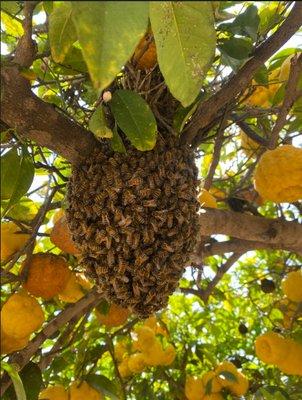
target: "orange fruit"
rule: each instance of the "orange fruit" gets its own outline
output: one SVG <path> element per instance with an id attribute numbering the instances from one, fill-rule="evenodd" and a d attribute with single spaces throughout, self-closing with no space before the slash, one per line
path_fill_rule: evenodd
<path id="1" fill-rule="evenodd" d="M 138 45 L 134 53 L 133 58 L 134 60 L 137 64 L 138 68 L 144 70 L 148 69 L 152 69 L 155 65 L 157 61 L 156 47 L 152 33 L 152 32 L 149 31 L 141 40 Z"/>
<path id="2" fill-rule="evenodd" d="M 60 293 L 66 285 L 70 277 L 71 273 L 65 260 L 61 257 L 53 254 L 45 253 L 38 253 L 33 255 L 28 259 L 23 262 L 20 273 L 27 267 L 26 279 L 22 286 L 31 294 L 37 297 L 41 297 L 45 299 L 50 299 Z"/>
<path id="3" fill-rule="evenodd" d="M 119 326 L 125 323 L 129 315 L 129 310 L 121 307 L 115 304 L 111 304 L 107 314 L 103 314 L 98 310 L 96 310 L 96 315 L 100 323 L 105 325 L 107 327 L 114 327 Z"/>
<path id="4" fill-rule="evenodd" d="M 72 236 L 67 223 L 66 216 L 64 215 L 58 219 L 53 228 L 51 232 L 50 237 L 51 242 L 55 245 L 61 250 L 69 254 L 75 255 L 79 254 L 79 250 L 76 247 L 74 242 L 73 241 Z"/>

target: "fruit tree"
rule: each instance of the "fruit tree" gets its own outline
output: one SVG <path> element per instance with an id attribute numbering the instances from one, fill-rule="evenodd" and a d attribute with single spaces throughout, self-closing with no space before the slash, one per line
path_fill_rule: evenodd
<path id="1" fill-rule="evenodd" d="M 4 400 L 150 399 L 183 400 L 297 400 L 302 398 L 302 60 L 301 44 L 302 2 L 181 1 L 1 1 L 1 355 L 2 359 L 1 394 Z"/>

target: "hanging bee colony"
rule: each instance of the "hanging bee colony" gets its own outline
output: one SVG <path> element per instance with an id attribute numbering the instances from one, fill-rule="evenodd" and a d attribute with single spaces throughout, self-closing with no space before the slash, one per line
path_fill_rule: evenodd
<path id="1" fill-rule="evenodd" d="M 143 96 L 156 116 L 158 128 L 158 136 L 155 148 L 150 151 L 137 151 L 120 131 L 127 153 L 114 152 L 106 145 L 97 150 L 83 163 L 74 167 L 69 183 L 67 196 L 68 206 L 66 213 L 69 226 L 75 242 L 81 253 L 80 261 L 87 273 L 95 279 L 100 293 L 108 300 L 129 309 L 138 316 L 144 318 L 166 306 L 170 295 L 176 288 L 195 245 L 198 230 L 197 173 L 194 150 L 187 145 L 181 145 L 172 128 L 173 115 L 178 104 L 166 87 L 158 66 L 149 71 L 137 70 L 133 64 L 129 62 L 125 69 L 123 78 L 115 83 L 115 88 L 131 89 Z"/>

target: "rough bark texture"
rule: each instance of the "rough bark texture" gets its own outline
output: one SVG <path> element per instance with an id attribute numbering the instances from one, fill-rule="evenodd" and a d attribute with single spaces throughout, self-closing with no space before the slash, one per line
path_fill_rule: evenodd
<path id="1" fill-rule="evenodd" d="M 71 162 L 74 163 L 88 156 L 99 143 L 91 133 L 65 115 L 57 108 L 53 105 L 44 102 L 32 93 L 28 81 L 19 74 L 18 67 L 5 67 L 1 72 L 2 81 L 1 120 L 12 128 L 15 128 L 19 135 L 34 141 L 39 145 L 44 146 L 61 155 Z"/>
<path id="2" fill-rule="evenodd" d="M 270 219 L 237 212 L 215 209 L 205 209 L 200 215 L 200 224 L 201 228 L 200 232 L 202 236 L 209 236 L 215 234 L 221 234 L 245 240 L 264 243 L 269 246 L 272 245 L 282 249 L 290 249 L 302 255 L 302 225 L 298 223 L 285 221 L 277 219 Z"/>

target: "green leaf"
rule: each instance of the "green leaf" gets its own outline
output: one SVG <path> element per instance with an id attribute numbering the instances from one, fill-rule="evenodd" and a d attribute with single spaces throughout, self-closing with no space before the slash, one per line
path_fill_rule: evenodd
<path id="1" fill-rule="evenodd" d="M 19 202 L 12 206 L 7 214 L 7 216 L 15 219 L 18 220 L 24 221 L 28 221 L 32 220 L 37 213 L 38 211 L 38 207 L 36 203 L 32 200 L 26 197 L 23 197 Z"/>
<path id="2" fill-rule="evenodd" d="M 65 57 L 69 51 L 73 43 L 77 40 L 77 36 L 74 24 L 72 18 L 72 10 L 71 3 L 67 1 L 54 8 L 49 18 L 49 37 L 52 56 L 55 62 L 59 63 L 63 62 Z"/>
<path id="3" fill-rule="evenodd" d="M 156 44 L 158 61 L 160 69 L 164 77 L 166 83 L 174 97 L 180 101 L 184 107 L 189 106 L 195 99 L 200 91 L 202 85 L 202 81 L 207 71 L 214 56 L 216 43 L 216 35 L 214 27 L 214 21 L 212 9 L 210 2 L 195 2 L 191 1 L 183 2 L 169 2 L 171 1 L 158 2 L 152 1 L 150 4 L 150 18 Z"/>
<path id="4" fill-rule="evenodd" d="M 113 95 L 110 105 L 113 114 L 118 125 L 126 135 L 134 146 L 139 150 L 144 151 L 153 149 L 156 143 L 157 131 L 157 127 L 155 118 L 151 110 L 145 100 L 135 92 L 124 90 L 117 90 Z"/>
<path id="5" fill-rule="evenodd" d="M 26 148 L 23 146 L 21 155 L 19 156 L 16 148 L 12 149 L 3 156 L 1 160 L 1 186 L 2 190 L 1 197 L 3 199 L 10 199 L 4 212 L 5 213 L 12 205 L 16 204 L 21 197 L 26 194 L 32 183 L 34 176 L 34 167 L 31 159 Z"/>
<path id="6" fill-rule="evenodd" d="M 89 128 L 94 134 L 97 138 L 111 138 L 113 137 L 113 133 L 111 129 L 107 127 L 106 120 L 104 113 L 104 110 L 102 106 L 101 106 L 96 109 L 91 118 L 89 122 Z"/>
<path id="7" fill-rule="evenodd" d="M 144 34 L 147 28 L 148 18 L 148 2 L 144 1 L 131 2 L 113 1 L 78 1 L 72 1 L 73 17 L 74 22 L 85 60 L 93 82 L 96 88 L 103 89 L 110 84 L 133 53 L 137 44 Z"/>
<path id="8" fill-rule="evenodd" d="M 16 369 L 13 364 L 9 364 L 5 362 L 2 362 L 1 366 L 9 375 L 13 383 L 13 384 L 17 398 L 17 400 L 27 400 L 27 399 L 22 381 Z M 12 398 L 10 395 L 10 400 L 12 400 Z"/>
<path id="9" fill-rule="evenodd" d="M 2 10 L 14 15 L 18 13 L 21 9 L 19 2 L 15 1 L 1 1 L 1 10 Z"/>
<path id="10" fill-rule="evenodd" d="M 251 39 L 247 38 L 231 38 L 223 43 L 223 44 L 218 46 L 220 51 L 235 59 L 241 60 L 247 58 L 248 58 L 249 55 L 253 48 Z"/>
<path id="11" fill-rule="evenodd" d="M 86 381 L 93 387 L 100 392 L 104 394 L 113 400 L 119 400 L 120 398 L 118 395 L 118 390 L 115 384 L 110 380 L 106 377 L 102 375 L 98 375 L 94 374 L 96 375 L 90 375 L 86 377 Z"/>
<path id="12" fill-rule="evenodd" d="M 114 151 L 122 153 L 126 153 L 126 149 L 122 140 L 120 136 L 117 131 L 117 130 L 116 126 L 113 130 L 113 137 L 111 141 L 111 146 Z"/>
<path id="13" fill-rule="evenodd" d="M 259 25 L 259 33 L 262 35 L 268 32 L 275 26 L 282 21 L 284 17 L 279 13 L 281 12 L 283 7 L 281 3 L 277 3 L 273 4 L 265 4 L 264 6 L 259 13 L 260 22 Z"/>
<path id="14" fill-rule="evenodd" d="M 251 4 L 245 11 L 244 13 L 240 13 L 235 19 L 232 23 L 228 23 L 222 24 L 218 27 L 222 31 L 227 31 L 235 35 L 248 36 L 254 41 L 257 39 L 257 33 L 260 20 L 259 18 L 258 11 L 257 7 Z"/>
<path id="15" fill-rule="evenodd" d="M 13 36 L 14 37 L 21 37 L 23 34 L 24 33 L 22 25 L 20 22 L 9 15 L 5 12 L 1 11 L 1 23 L 3 23 L 5 30 L 6 33 Z"/>

